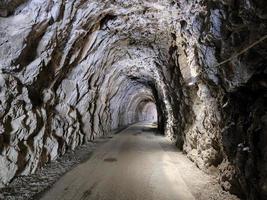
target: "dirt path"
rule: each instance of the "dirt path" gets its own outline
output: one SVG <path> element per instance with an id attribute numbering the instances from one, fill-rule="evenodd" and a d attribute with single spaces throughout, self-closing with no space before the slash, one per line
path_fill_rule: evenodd
<path id="1" fill-rule="evenodd" d="M 81 164 L 63 176 L 41 199 L 44 200 L 84 200 L 88 199 L 97 200 L 175 200 L 212 199 L 222 195 L 219 191 L 217 186 L 212 178 L 206 175 L 193 165 L 186 157 L 176 150 L 169 140 L 164 137 L 155 134 L 152 124 L 139 123 L 130 127 L 119 134 L 114 136 L 110 141 L 104 144 L 97 149 L 89 160 Z M 227 196 L 225 199 L 233 199 L 227 194 L 222 194 Z"/>

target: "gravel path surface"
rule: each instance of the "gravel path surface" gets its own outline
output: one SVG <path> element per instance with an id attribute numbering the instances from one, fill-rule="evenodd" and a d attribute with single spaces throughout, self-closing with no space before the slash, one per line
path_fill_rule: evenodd
<path id="1" fill-rule="evenodd" d="M 178 150 L 168 138 L 159 135 L 155 133 L 156 128 L 153 124 L 147 123 L 138 123 L 126 129 L 119 134 L 114 136 L 111 140 L 97 148 L 90 159 L 76 167 L 61 177 L 51 189 L 45 193 L 41 200 L 139 200 L 232 200 L 236 200 L 236 197 L 226 192 L 222 191 L 215 178 L 206 174 L 200 170 L 183 154 Z"/>
<path id="2" fill-rule="evenodd" d="M 73 200 L 77 199 L 122 200 L 157 200 L 161 199 L 202 200 L 238 200 L 238 198 L 222 190 L 215 178 L 204 173 L 195 166 L 185 155 L 178 151 L 169 139 L 160 135 L 156 134 L 154 125 L 147 123 L 138 123 L 122 131 L 118 135 L 108 136 L 97 139 L 93 142 L 79 147 L 74 151 L 70 151 L 61 157 L 45 166 L 34 174 L 27 176 L 17 177 L 8 187 L 0 189 L 0 200 Z"/>
<path id="3" fill-rule="evenodd" d="M 46 165 L 35 173 L 27 176 L 21 176 L 14 179 L 11 184 L 4 188 L 0 188 L 0 200 L 34 200 L 38 199 L 40 194 L 50 188 L 60 177 L 73 168 L 79 164 L 87 160 L 91 157 L 92 153 L 95 149 L 95 148 L 108 141 L 112 137 L 108 136 L 107 137 L 103 137 L 96 140 L 90 143 L 78 147 L 73 151 L 69 151 L 61 157 L 54 161 Z"/>

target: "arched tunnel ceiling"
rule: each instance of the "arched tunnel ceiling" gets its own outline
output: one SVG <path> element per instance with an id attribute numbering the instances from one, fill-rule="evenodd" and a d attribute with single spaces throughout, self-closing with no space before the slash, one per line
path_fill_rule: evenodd
<path id="1" fill-rule="evenodd" d="M 39 167 L 63 154 L 67 151 L 109 132 L 140 120 L 137 113 L 152 101 L 157 106 L 159 129 L 174 140 L 177 146 L 200 168 L 208 173 L 216 171 L 219 175 L 221 184 L 224 189 L 242 195 L 256 195 L 254 191 L 259 191 L 260 195 L 267 196 L 265 184 L 267 175 L 265 171 L 260 170 L 261 178 L 257 177 L 242 170 L 246 167 L 255 171 L 259 164 L 266 167 L 266 162 L 254 155 L 265 155 L 266 151 L 264 145 L 255 141 L 266 141 L 266 94 L 266 42 L 263 38 L 266 33 L 266 3 L 262 0 L 253 1 L 249 0 L 234 1 L 218 0 L 157 0 L 74 0 L 6 0 L 0 2 L 0 148 L 0 186 L 7 184 L 17 175 L 33 173 Z M 237 164 L 244 152 L 241 147 L 249 147 L 253 153 L 249 154 L 250 163 Z M 254 132 L 263 133 L 255 139 Z M 247 189 L 252 185 L 256 185 L 254 190 Z"/>
<path id="2" fill-rule="evenodd" d="M 16 41 L 16 47 L 10 49 L 10 56 L 1 62 L 3 71 L 11 71 L 22 84 L 27 86 L 34 102 L 38 104 L 39 89 L 45 89 L 45 96 L 48 90 L 56 90 L 57 112 L 67 112 L 69 106 L 74 106 L 81 112 L 81 116 L 85 116 L 89 106 L 88 101 L 101 105 L 91 109 L 91 115 L 98 113 L 98 118 L 107 119 L 114 124 L 122 124 L 116 121 L 120 118 L 116 115 L 111 119 L 107 110 L 111 99 L 116 97 L 119 105 L 127 104 L 126 94 L 133 96 L 138 90 L 138 82 L 150 92 L 151 85 L 163 96 L 163 88 L 166 83 L 165 79 L 171 79 L 169 72 L 163 69 L 168 67 L 169 51 L 171 43 L 171 31 L 175 33 L 173 15 L 178 13 L 177 7 L 173 6 L 169 1 L 117 1 L 113 2 L 107 1 L 92 1 L 88 2 L 78 1 L 69 1 L 61 4 L 57 2 L 44 2 L 41 8 L 39 2 L 30 1 L 21 5 L 15 12 L 14 16 L 1 20 L 1 26 L 9 38 L 13 38 L 10 32 L 22 41 Z M 47 74 L 49 82 L 41 85 L 39 79 L 43 74 Z M 106 131 L 109 126 L 101 124 L 101 130 L 90 130 L 93 132 Z M 13 28 L 22 23 L 26 24 L 14 33 Z M 93 119 L 95 126 L 99 126 L 100 120 Z M 9 66 L 11 61 L 15 64 L 14 69 Z M 91 120 L 82 120 L 85 125 Z M 7 40 L 7 45 L 11 44 L 11 40 Z M 39 8 L 40 15 L 35 14 Z M 64 5 L 64 10 L 59 9 Z M 139 82 L 130 81 L 133 79 Z M 12 53 L 16 51 L 21 53 Z"/>
<path id="3" fill-rule="evenodd" d="M 138 121 L 137 111 L 142 102 L 153 102 L 157 104 L 158 109 L 163 110 L 160 114 L 169 113 L 165 104 L 169 99 L 165 99 L 167 84 L 171 83 L 171 76 L 168 70 L 169 49 L 172 44 L 172 34 L 176 34 L 174 17 L 178 12 L 177 7 L 167 1 L 40 1 L 33 0 L 29 1 L 7 1 L 1 4 L 0 13 L 2 17 L 0 21 L 1 35 L 1 53 L 2 86 L 7 89 L 12 81 L 14 89 L 10 92 L 1 90 L 7 96 L 3 103 L 7 113 L 3 118 L 4 126 L 9 123 L 8 116 L 12 116 L 21 127 L 14 127 L 11 132 L 20 135 L 11 141 L 16 145 L 21 145 L 30 148 L 22 142 L 35 133 L 42 135 L 53 133 L 52 135 L 47 135 L 41 145 L 35 143 L 32 149 L 46 149 L 47 160 L 56 158 L 58 151 L 65 151 L 64 147 L 59 149 L 59 143 L 64 143 L 72 148 L 84 142 L 109 131 Z M 25 154 L 31 157 L 26 167 L 13 165 L 12 173 L 0 181 L 7 183 L 19 169 L 27 173 L 35 170 L 38 164 L 35 160 L 42 155 L 29 151 Z M 11 147 L 5 147 L 3 154 L 7 156 Z M 13 99 L 11 109 L 9 102 L 13 97 Z M 17 147 L 12 150 L 18 151 Z"/>

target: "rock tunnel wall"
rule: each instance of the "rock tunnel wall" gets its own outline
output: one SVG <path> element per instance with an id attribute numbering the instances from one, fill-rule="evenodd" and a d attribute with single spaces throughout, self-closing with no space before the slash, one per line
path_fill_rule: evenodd
<path id="1" fill-rule="evenodd" d="M 133 0 L 98 1 L 72 0 L 67 1 L 55 0 L 8 0 L 0 2 L 0 98 L 1 102 L 0 127 L 0 182 L 2 186 L 9 183 L 15 176 L 34 173 L 37 168 L 65 153 L 67 149 L 72 149 L 99 136 L 104 135 L 117 128 L 139 121 L 138 111 L 148 103 L 155 103 L 157 108 L 159 129 L 174 140 L 178 148 L 184 151 L 197 166 L 208 173 L 217 174 L 223 188 L 244 198 L 256 199 L 265 198 L 267 194 L 266 149 L 267 136 L 266 91 L 266 41 L 262 39 L 259 43 L 253 44 L 265 36 L 267 15 L 265 0 L 216 0 L 169 1 Z M 243 53 L 235 56 L 239 52 Z"/>

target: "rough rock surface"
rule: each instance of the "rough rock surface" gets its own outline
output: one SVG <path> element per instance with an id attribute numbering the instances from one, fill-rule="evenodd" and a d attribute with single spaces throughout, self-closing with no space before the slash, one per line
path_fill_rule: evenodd
<path id="1" fill-rule="evenodd" d="M 75 151 L 69 150 L 62 156 L 56 160 L 52 161 L 41 168 L 40 168 L 33 174 L 26 176 L 20 176 L 14 179 L 8 186 L 9 187 L 0 188 L 0 200 L 34 200 L 39 199 L 46 190 L 50 189 L 53 184 L 62 176 L 70 170 L 75 167 L 79 164 L 84 162 L 89 159 L 92 155 L 96 148 L 98 148 L 112 138 L 111 136 L 106 136 L 98 138 L 92 142 L 80 146 L 75 149 Z"/>
<path id="2" fill-rule="evenodd" d="M 159 1 L 145 0 L 113 0 L 87 0 L 5 0 L 0 2 L 0 165 L 0 185 L 5 186 L 16 176 L 34 173 L 39 167 L 65 153 L 68 149 L 72 149 L 112 130 L 145 118 L 142 113 L 148 103 L 156 103 L 160 130 L 174 139 L 178 148 L 182 149 L 197 166 L 208 173 L 217 174 L 224 189 L 247 199 L 267 199 L 267 89 L 266 74 L 267 42 L 263 39 L 257 43 L 267 33 L 267 5 L 265 0 L 191 0 L 163 0 Z"/>
<path id="3" fill-rule="evenodd" d="M 76 148 L 74 151 L 70 150 L 58 159 L 47 164 L 35 173 L 27 176 L 20 176 L 16 178 L 5 188 L 0 188 L 0 200 L 34 200 L 43 199 L 50 190 L 57 190 L 56 185 L 63 185 L 67 183 L 60 183 L 58 182 L 76 169 L 80 170 L 81 164 L 86 168 L 90 168 L 90 160 L 94 162 L 101 160 L 100 162 L 106 162 L 112 160 L 108 155 L 111 152 L 105 153 L 98 153 L 109 147 L 113 148 L 113 145 L 109 144 L 116 140 L 122 142 L 119 138 L 123 138 L 123 141 L 131 143 L 134 141 L 140 144 L 140 139 L 134 140 L 142 135 L 149 140 L 150 140 L 151 144 L 160 144 L 164 150 L 157 152 L 165 154 L 169 152 L 168 156 L 173 155 L 179 162 L 175 165 L 181 173 L 182 179 L 186 181 L 190 193 L 198 200 L 240 200 L 234 195 L 232 195 L 222 189 L 214 177 L 206 174 L 199 170 L 193 163 L 189 161 L 183 153 L 178 150 L 170 139 L 155 133 L 156 129 L 153 125 L 143 123 L 136 126 L 134 125 L 114 136 L 107 136 L 98 138 L 88 144 L 82 145 Z M 106 177 L 106 173 L 111 173 L 108 171 L 103 171 L 100 164 L 97 169 L 93 170 L 95 175 L 99 170 L 103 177 Z M 139 175 L 142 177 L 150 176 L 150 173 L 144 171 L 140 174 L 133 174 L 130 169 L 127 171 L 135 177 Z M 66 189 L 68 187 L 64 187 L 64 197 L 58 197 L 64 199 L 69 196 L 71 196 Z M 124 137 L 127 133 L 131 137 L 132 135 L 136 138 L 132 141 L 129 137 L 126 141 Z M 131 156 L 127 155 L 124 148 L 123 154 L 131 160 Z M 79 177 L 89 182 L 85 175 Z M 108 196 L 114 199 L 118 199 L 118 197 L 114 198 L 109 191 Z M 139 165 L 140 161 L 138 159 L 137 164 L 143 169 L 143 164 Z M 96 182 L 96 178 L 92 178 L 90 173 L 91 181 Z M 151 170 L 152 167 L 157 167 L 152 164 L 147 170 Z M 130 149 L 128 145 L 123 145 L 126 149 Z M 79 184 L 79 192 L 82 192 L 82 188 Z M 136 193 L 142 195 L 144 194 L 138 190 Z M 51 199 L 56 199 L 56 196 L 52 197 L 45 197 Z M 125 193 L 130 200 L 130 195 L 126 192 Z M 121 183 L 127 181 L 122 178 Z M 76 181 L 71 187 L 74 189 Z M 90 195 L 90 200 L 95 198 L 91 195 Z M 149 145 L 141 148 L 150 148 Z M 117 165 L 117 171 L 121 171 Z M 140 130 L 145 130 L 141 134 Z M 133 162 L 130 167 L 134 167 Z M 142 190 L 146 191 L 145 186 Z M 136 200 L 141 198 L 135 197 Z M 180 188 L 179 185 L 175 188 Z M 84 181 L 77 181 L 80 183 Z M 95 189 L 91 192 L 94 193 Z M 78 195 L 76 192 L 76 198 Z M 135 152 L 140 153 L 140 151 Z M 147 153 L 146 155 L 150 157 Z M 137 156 L 136 158 L 141 158 Z M 132 189 L 132 187 L 127 188 Z"/>

